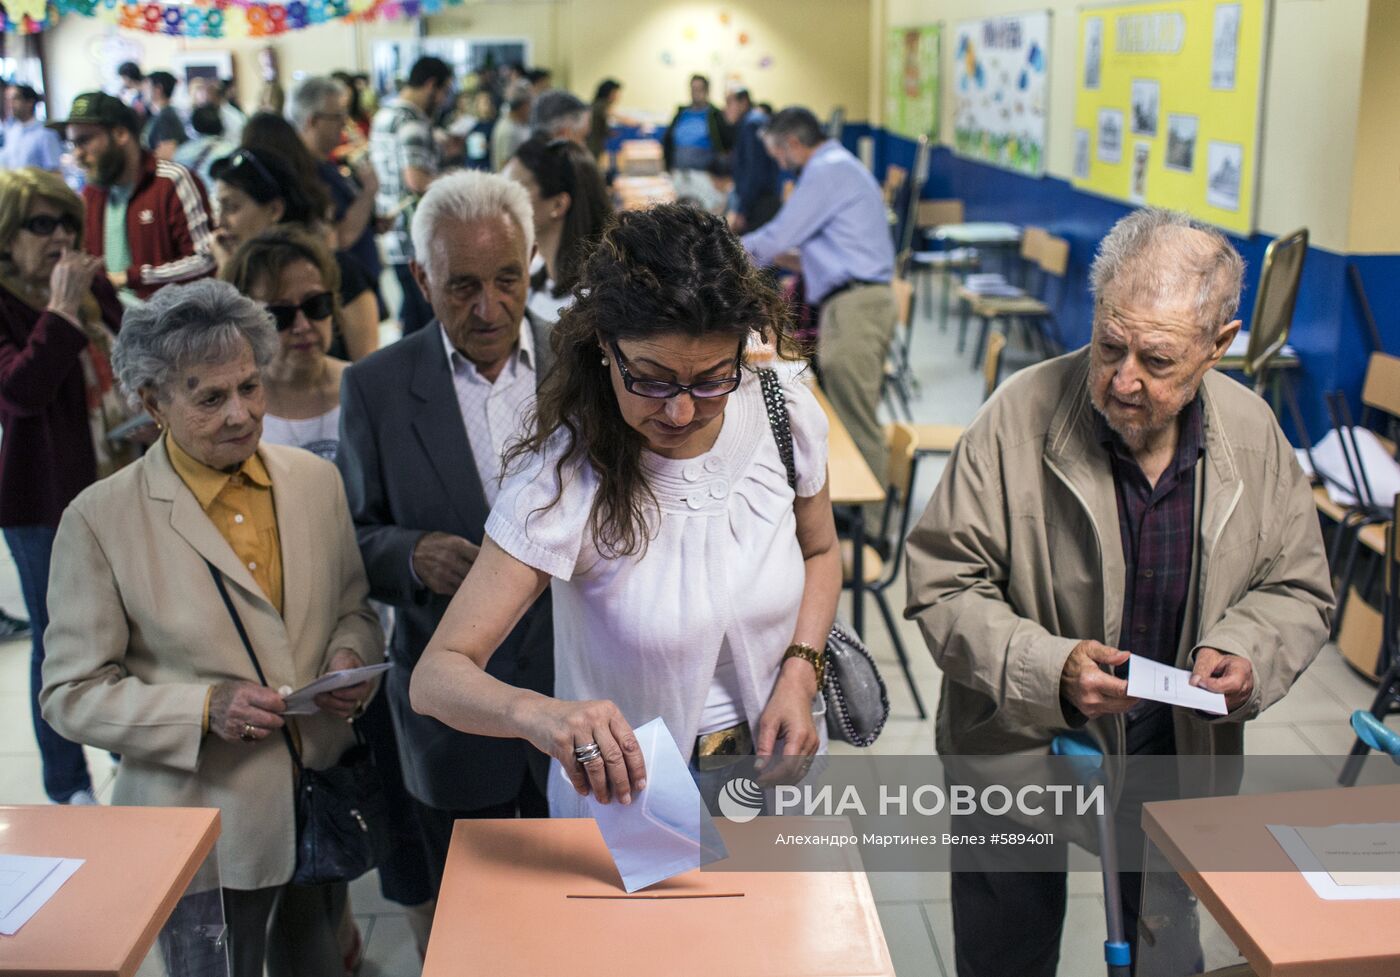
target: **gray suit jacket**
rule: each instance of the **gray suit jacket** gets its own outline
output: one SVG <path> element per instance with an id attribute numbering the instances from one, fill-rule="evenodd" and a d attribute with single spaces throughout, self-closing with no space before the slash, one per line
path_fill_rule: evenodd
<path id="1" fill-rule="evenodd" d="M 525 776 L 534 775 L 543 790 L 548 761 L 524 741 L 466 735 L 411 709 L 408 691 L 411 672 L 450 602 L 414 582 L 410 556 L 419 537 L 432 530 L 453 533 L 480 545 L 489 509 L 457 401 L 437 321 L 350 367 L 343 376 L 339 464 L 373 597 L 396 607 L 396 621 L 389 652 L 394 664 L 384 683 L 395 725 L 406 787 L 418 800 L 443 810 L 472 810 L 505 802 L 517 795 Z M 548 694 L 553 691 L 553 647 L 550 597 L 547 591 L 523 618 L 488 663 L 487 673 L 510 684 Z M 543 377 L 552 363 L 548 326 L 527 313 L 526 322 L 534 337 L 537 377 Z"/>

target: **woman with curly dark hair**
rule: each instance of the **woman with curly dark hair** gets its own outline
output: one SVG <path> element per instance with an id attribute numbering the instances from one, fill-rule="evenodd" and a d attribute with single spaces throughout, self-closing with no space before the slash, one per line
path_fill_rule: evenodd
<path id="1" fill-rule="evenodd" d="M 688 207 L 670 205 L 620 215 L 585 264 L 577 295 L 552 334 L 556 366 L 543 382 L 529 433 L 507 454 L 503 481 L 480 554 L 414 671 L 411 692 L 414 708 L 465 732 L 525 739 L 552 757 L 579 794 L 630 803 L 647 777 L 633 727 L 660 715 L 697 771 L 712 754 L 807 757 L 824 748 L 816 667 L 840 592 L 840 562 L 827 484 L 825 416 L 809 391 L 798 382 L 778 382 L 790 414 L 795 493 L 769 422 L 760 380 L 744 366 L 744 349 L 753 336 L 785 346 L 785 310 L 776 292 L 756 271 L 721 219 Z M 494 650 L 552 580 L 555 626 L 556 698 L 510 687 L 485 671 Z M 550 776 L 551 815 L 576 817 L 583 807 L 560 776 Z"/>

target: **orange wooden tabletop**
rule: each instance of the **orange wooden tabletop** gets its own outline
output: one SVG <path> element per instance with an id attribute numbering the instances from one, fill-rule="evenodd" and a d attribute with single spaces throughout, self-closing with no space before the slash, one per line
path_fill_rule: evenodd
<path id="1" fill-rule="evenodd" d="M 14 937 L 0 937 L 0 973 L 129 977 L 136 972 L 181 895 L 214 847 L 220 827 L 217 809 L 48 805 L 44 806 L 0 806 L 0 853 L 84 859 L 84 864 Z"/>
<path id="2" fill-rule="evenodd" d="M 885 977 L 894 971 L 866 876 L 860 872 L 744 872 L 692 871 L 629 896 L 621 886 L 616 868 L 593 819 L 538 820 L 464 820 L 456 822 L 423 973 L 424 977 L 460 977 L 468 961 L 470 972 L 502 977 L 621 977 L 664 974 L 668 977 Z M 716 826 L 728 840 L 745 827 L 717 820 Z"/>
<path id="3" fill-rule="evenodd" d="M 1400 817 L 1400 786 L 1388 785 L 1148 803 L 1143 810 L 1144 830 L 1261 977 L 1393 977 L 1400 972 L 1400 900 L 1330 901 L 1318 897 L 1268 830 L 1267 824 L 1295 827 L 1326 826 L 1335 824 L 1393 822 Z M 1210 871 L 1210 865 L 1258 865 L 1261 871 Z"/>

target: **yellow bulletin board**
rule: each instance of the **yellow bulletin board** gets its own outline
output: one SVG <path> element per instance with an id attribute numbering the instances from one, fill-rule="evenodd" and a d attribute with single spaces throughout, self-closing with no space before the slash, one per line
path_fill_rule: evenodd
<path id="1" fill-rule="evenodd" d="M 1079 8 L 1072 185 L 1111 198 L 1181 210 L 1225 229 L 1246 235 L 1255 229 L 1262 93 L 1269 0 L 1153 0 Z"/>

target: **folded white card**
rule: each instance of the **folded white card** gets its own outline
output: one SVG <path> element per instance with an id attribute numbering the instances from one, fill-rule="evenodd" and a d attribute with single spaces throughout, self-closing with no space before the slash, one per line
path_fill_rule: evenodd
<path id="1" fill-rule="evenodd" d="M 632 892 L 728 856 L 688 766 L 663 719 L 659 717 L 634 730 L 643 753 L 647 787 L 634 795 L 629 806 L 615 800 L 603 805 L 590 795 L 586 802 L 613 857 L 626 891 Z"/>
<path id="2" fill-rule="evenodd" d="M 1394 871 L 1400 863 L 1400 823 L 1382 824 L 1341 824 L 1318 828 L 1268 825 L 1269 830 L 1319 897 L 1328 901 L 1400 900 L 1400 872 Z"/>
<path id="3" fill-rule="evenodd" d="M 1130 655 L 1127 695 L 1225 716 L 1228 711 L 1224 695 L 1189 685 L 1191 672 L 1166 665 L 1151 659 L 1136 655 Z"/>
<path id="4" fill-rule="evenodd" d="M 311 715 L 318 712 L 319 708 L 314 701 L 315 696 L 362 683 L 385 671 L 391 667 L 391 662 L 377 664 L 331 672 L 323 675 L 302 688 L 285 696 L 285 715 Z"/>

